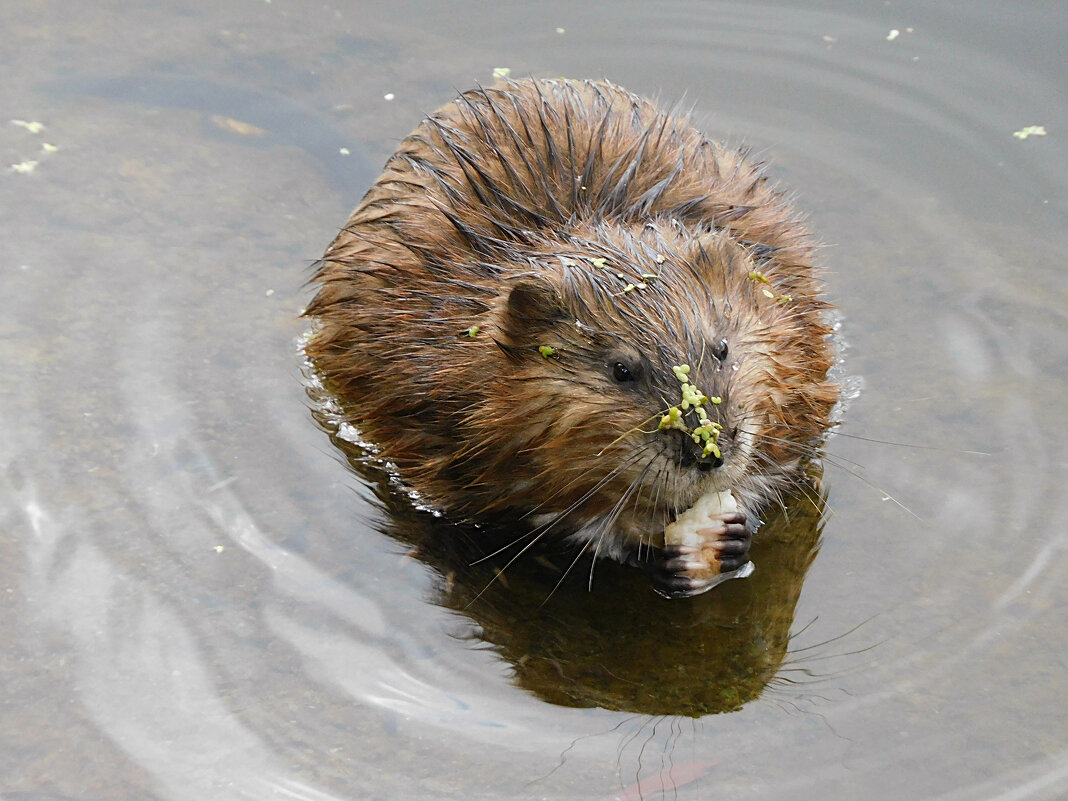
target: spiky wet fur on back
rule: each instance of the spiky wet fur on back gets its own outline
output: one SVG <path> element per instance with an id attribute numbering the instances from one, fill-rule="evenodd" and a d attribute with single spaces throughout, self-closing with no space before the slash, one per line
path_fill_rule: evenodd
<path id="1" fill-rule="evenodd" d="M 320 289 L 306 313 L 318 322 L 306 351 L 354 424 L 426 499 L 463 518 L 524 517 L 549 532 L 572 532 L 614 555 L 662 531 L 665 523 L 713 485 L 730 488 L 751 517 L 792 483 L 825 428 L 838 391 L 826 378 L 831 356 L 808 235 L 795 213 L 745 154 L 708 141 L 684 119 L 660 113 L 652 104 L 604 81 L 526 80 L 468 92 L 424 120 L 400 146 L 324 256 L 315 277 Z M 697 388 L 724 399 L 714 410 L 722 426 L 723 467 L 703 470 L 683 432 L 655 430 L 660 415 L 680 397 L 671 366 L 690 363 Z M 638 367 L 642 380 L 617 382 L 612 367 L 619 362 Z"/>

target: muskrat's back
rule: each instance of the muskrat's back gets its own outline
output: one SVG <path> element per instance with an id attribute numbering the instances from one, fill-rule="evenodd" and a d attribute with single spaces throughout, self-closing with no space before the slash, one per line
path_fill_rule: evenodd
<path id="1" fill-rule="evenodd" d="M 751 532 L 761 507 L 792 485 L 827 425 L 838 390 L 826 377 L 832 359 L 808 233 L 788 204 L 744 154 L 707 140 L 688 123 L 605 81 L 528 80 L 467 92 L 423 121 L 401 145 L 324 256 L 315 279 L 319 291 L 306 313 L 317 321 L 306 351 L 353 424 L 426 500 L 461 518 L 524 518 L 542 534 L 569 534 L 599 555 L 639 556 L 675 516 L 712 488 L 734 492 Z M 730 538 L 749 540 L 728 520 Z M 680 399 L 687 386 L 694 404 Z"/>

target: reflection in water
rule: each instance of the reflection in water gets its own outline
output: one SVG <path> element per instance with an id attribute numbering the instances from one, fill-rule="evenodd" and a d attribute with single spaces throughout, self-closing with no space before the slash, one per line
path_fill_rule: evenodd
<path id="1" fill-rule="evenodd" d="M 384 511 L 380 524 L 383 533 L 410 546 L 410 553 L 437 570 L 436 602 L 465 615 L 471 623 L 464 636 L 487 643 L 512 666 L 515 682 L 544 700 L 561 706 L 594 707 L 651 715 L 699 716 L 736 710 L 759 696 L 778 672 L 788 649 L 794 611 L 806 573 L 818 550 L 824 500 L 817 475 L 761 528 L 751 552 L 758 569 L 749 579 L 725 583 L 710 593 L 686 600 L 666 600 L 655 594 L 641 571 L 606 560 L 579 559 L 560 542 L 516 556 L 525 540 L 513 531 L 457 525 L 416 508 L 365 448 L 339 435 L 329 413 L 314 414 L 355 471 L 371 484 Z"/>

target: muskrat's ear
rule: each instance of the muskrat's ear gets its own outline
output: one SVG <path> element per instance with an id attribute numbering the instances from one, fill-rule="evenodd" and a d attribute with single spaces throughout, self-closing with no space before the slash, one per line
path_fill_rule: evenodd
<path id="1" fill-rule="evenodd" d="M 499 324 L 503 337 L 502 346 L 524 347 L 531 344 L 532 339 L 554 326 L 558 322 L 568 318 L 568 313 L 558 289 L 548 280 L 530 277 L 516 281 L 510 288 L 500 310 Z"/>
<path id="2" fill-rule="evenodd" d="M 548 281 L 540 279 L 525 279 L 516 283 L 508 294 L 507 307 L 508 314 L 519 320 L 529 322 L 541 322 L 550 324 L 567 318 L 567 312 L 562 299 L 556 288 Z"/>

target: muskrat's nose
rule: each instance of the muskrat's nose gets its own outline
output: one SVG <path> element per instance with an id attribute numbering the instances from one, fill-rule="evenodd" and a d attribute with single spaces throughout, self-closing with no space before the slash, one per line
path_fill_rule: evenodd
<path id="1" fill-rule="evenodd" d="M 697 465 L 698 469 L 705 472 L 715 469 L 723 465 L 724 461 L 723 456 L 708 456 L 710 457 L 700 459 Z"/>
<path id="2" fill-rule="evenodd" d="M 731 444 L 730 437 L 717 437 L 719 444 L 718 448 L 712 449 L 706 453 L 704 443 L 696 443 L 692 435 L 679 432 L 674 447 L 674 456 L 681 468 L 695 468 L 702 472 L 708 472 L 722 466 L 725 462 L 724 454 L 728 452 Z"/>

